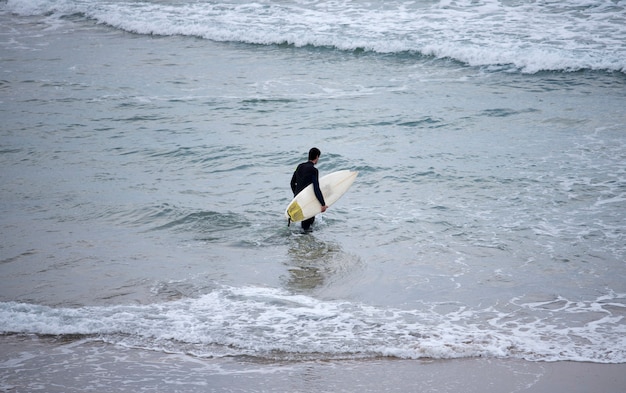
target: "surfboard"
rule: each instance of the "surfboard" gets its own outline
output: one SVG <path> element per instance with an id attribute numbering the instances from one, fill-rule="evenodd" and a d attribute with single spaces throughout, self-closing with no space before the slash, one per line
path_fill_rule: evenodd
<path id="1" fill-rule="evenodd" d="M 358 171 L 341 170 L 325 175 L 319 179 L 320 189 L 327 206 L 334 204 L 351 186 L 358 175 Z M 312 183 L 297 194 L 289 204 L 285 211 L 285 217 L 292 222 L 298 222 L 312 217 L 321 212 L 321 206 L 314 193 Z"/>

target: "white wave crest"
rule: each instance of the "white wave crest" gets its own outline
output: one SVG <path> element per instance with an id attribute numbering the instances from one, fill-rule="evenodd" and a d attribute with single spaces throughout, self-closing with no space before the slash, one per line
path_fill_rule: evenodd
<path id="1" fill-rule="evenodd" d="M 431 3 L 377 2 L 276 2 L 272 1 L 250 2 L 188 2 L 114 1 L 78 0 L 7 0 L 7 10 L 22 15 L 69 15 L 80 14 L 104 24 L 138 34 L 195 36 L 217 41 L 227 41 L 257 44 L 289 44 L 299 47 L 308 45 L 346 50 L 363 50 L 384 53 L 412 53 L 456 60 L 472 66 L 493 66 L 513 68 L 527 73 L 534 73 L 544 70 L 571 71 L 586 69 L 626 72 L 626 6 L 624 2 L 589 1 L 582 4 L 576 1 L 554 2 L 454 1 L 443 1 Z"/>
<path id="2" fill-rule="evenodd" d="M 626 361 L 626 325 L 624 321 L 626 295 L 610 294 L 589 302 L 572 302 L 560 297 L 541 301 L 526 302 L 514 298 L 504 311 L 492 306 L 476 311 L 459 304 L 427 305 L 421 310 L 405 310 L 375 307 L 347 302 L 323 302 L 307 296 L 291 294 L 277 289 L 251 287 L 237 288 L 226 287 L 200 297 L 156 304 L 103 307 L 59 308 L 17 303 L 0 303 L 0 332 L 48 335 L 85 335 L 116 344 L 150 349 L 192 353 L 198 356 L 244 355 L 274 358 L 349 358 L 387 356 L 413 358 L 509 357 L 546 361 L 563 360 L 617 363 Z"/>

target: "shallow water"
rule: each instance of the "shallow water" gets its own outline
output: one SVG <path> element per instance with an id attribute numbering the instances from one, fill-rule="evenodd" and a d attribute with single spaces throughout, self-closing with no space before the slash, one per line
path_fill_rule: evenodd
<path id="1" fill-rule="evenodd" d="M 107 343 L 98 350 L 127 348 L 179 354 L 191 362 L 249 355 L 258 361 L 328 361 L 338 359 L 491 357 L 623 363 L 626 355 L 624 233 L 626 195 L 625 78 L 622 72 L 590 70 L 524 73 L 508 67 L 479 67 L 409 52 L 378 53 L 325 47 L 217 42 L 198 37 L 140 35 L 101 25 L 79 13 L 18 16 L 3 11 L 1 83 L 0 196 L 0 326 L 7 349 L 23 334 L 36 340 L 20 354 L 37 353 L 51 335 L 69 343 L 61 349 L 71 357 L 97 343 Z M 318 167 L 322 175 L 342 168 L 360 171 L 352 190 L 318 219 L 312 235 L 301 235 L 295 225 L 288 227 L 282 213 L 291 196 L 288 184 L 292 171 L 312 145 L 323 150 Z M 3 384 L 17 383 L 6 375 Z"/>

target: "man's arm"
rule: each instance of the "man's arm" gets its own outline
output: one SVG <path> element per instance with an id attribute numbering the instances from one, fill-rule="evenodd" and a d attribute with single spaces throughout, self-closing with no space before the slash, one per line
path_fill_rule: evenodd
<path id="1" fill-rule="evenodd" d="M 313 179 L 313 187 L 315 195 L 322 206 L 322 212 L 324 212 L 327 208 L 324 198 L 319 185 L 318 172 L 316 168 L 312 181 Z"/>

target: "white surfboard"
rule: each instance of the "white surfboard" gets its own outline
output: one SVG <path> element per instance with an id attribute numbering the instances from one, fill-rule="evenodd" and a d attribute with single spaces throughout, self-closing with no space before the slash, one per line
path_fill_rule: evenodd
<path id="1" fill-rule="evenodd" d="M 348 190 L 355 180 L 358 174 L 358 171 L 341 170 L 325 175 L 319 179 L 320 189 L 327 206 L 331 206 L 334 203 Z M 285 212 L 285 216 L 292 222 L 298 222 L 312 217 L 321 212 L 321 206 L 314 193 L 312 183 L 297 194 L 289 204 Z"/>

